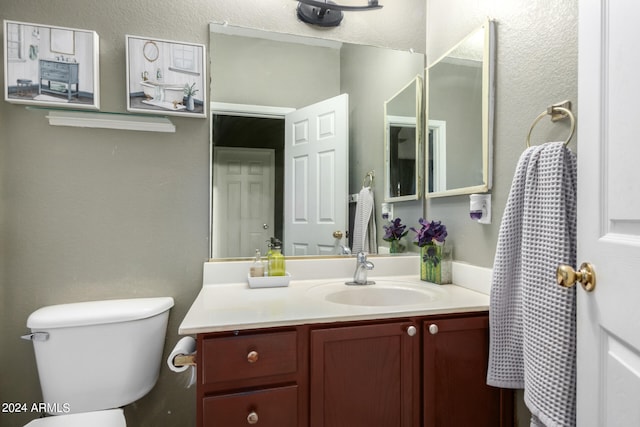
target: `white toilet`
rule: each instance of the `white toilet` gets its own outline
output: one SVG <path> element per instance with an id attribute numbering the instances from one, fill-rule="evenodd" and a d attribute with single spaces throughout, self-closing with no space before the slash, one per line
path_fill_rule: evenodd
<path id="1" fill-rule="evenodd" d="M 22 337 L 33 342 L 43 399 L 43 409 L 51 415 L 31 421 L 27 427 L 74 427 L 78 426 L 123 427 L 127 425 L 121 407 L 135 401 L 147 394 L 158 380 L 169 312 L 174 303 L 173 297 L 158 297 L 85 302 L 50 306 L 38 309 L 29 316 L 27 324 L 32 333 Z"/>

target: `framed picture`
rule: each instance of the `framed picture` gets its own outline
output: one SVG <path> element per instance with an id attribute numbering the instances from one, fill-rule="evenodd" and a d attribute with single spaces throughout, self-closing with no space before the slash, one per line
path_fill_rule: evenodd
<path id="1" fill-rule="evenodd" d="M 95 31 L 50 26 L 46 25 L 4 20 L 4 61 L 5 71 L 4 92 L 5 100 L 12 103 L 48 106 L 63 108 L 98 110 L 100 106 L 99 97 L 99 37 Z"/>
<path id="2" fill-rule="evenodd" d="M 207 80 L 205 56 L 205 46 L 201 44 L 155 39 L 126 35 L 127 110 L 132 112 L 206 118 L 206 89 L 205 84 Z"/>

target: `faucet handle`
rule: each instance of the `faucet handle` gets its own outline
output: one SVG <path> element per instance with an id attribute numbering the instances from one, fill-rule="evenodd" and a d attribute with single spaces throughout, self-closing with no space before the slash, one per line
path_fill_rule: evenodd
<path id="1" fill-rule="evenodd" d="M 361 251 L 357 253 L 357 261 L 358 263 L 362 263 L 366 262 L 367 258 L 367 256 L 365 252 Z"/>

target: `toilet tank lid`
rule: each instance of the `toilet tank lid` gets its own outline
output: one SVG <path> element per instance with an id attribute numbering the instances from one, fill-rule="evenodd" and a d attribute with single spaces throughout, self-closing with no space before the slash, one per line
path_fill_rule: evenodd
<path id="1" fill-rule="evenodd" d="M 116 299 L 114 300 L 92 301 L 55 305 L 43 307 L 33 312 L 27 319 L 27 327 L 32 329 L 59 328 L 123 322 L 142 319 L 154 316 L 170 309 L 175 304 L 172 297 L 154 297 L 150 298 Z"/>

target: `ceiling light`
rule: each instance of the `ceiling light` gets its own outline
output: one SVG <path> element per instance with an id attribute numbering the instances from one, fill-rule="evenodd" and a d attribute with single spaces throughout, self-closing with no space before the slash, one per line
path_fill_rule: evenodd
<path id="1" fill-rule="evenodd" d="M 368 0 L 368 4 L 359 6 L 341 5 L 329 0 L 320 1 L 318 0 L 299 0 L 297 10 L 297 14 L 300 19 L 307 23 L 324 27 L 331 27 L 339 25 L 343 17 L 342 11 L 358 11 L 378 9 L 384 7 L 378 4 L 378 0 Z"/>

